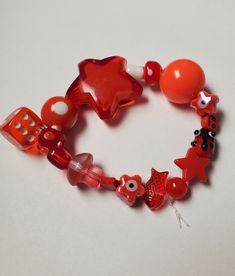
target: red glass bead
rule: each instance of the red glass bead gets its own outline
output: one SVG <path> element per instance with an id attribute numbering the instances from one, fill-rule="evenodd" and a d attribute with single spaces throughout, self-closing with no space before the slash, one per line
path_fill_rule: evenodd
<path id="1" fill-rule="evenodd" d="M 44 124 L 50 126 L 54 126 L 61 130 L 61 129 L 65 129 L 72 128 L 75 123 L 76 123 L 77 119 L 77 111 L 72 103 L 68 98 L 58 96 L 56 97 L 50 98 L 50 99 L 46 101 L 41 110 L 41 114 L 42 120 Z"/>
<path id="2" fill-rule="evenodd" d="M 186 181 L 188 181 L 196 177 L 200 182 L 206 182 L 207 180 L 206 167 L 209 163 L 209 158 L 204 157 L 200 157 L 197 153 L 194 148 L 190 148 L 187 152 L 186 156 L 183 158 L 177 159 L 174 161 L 176 165 L 182 169 L 182 178 Z"/>
<path id="3" fill-rule="evenodd" d="M 162 69 L 161 65 L 157 62 L 153 61 L 149 61 L 145 64 L 144 69 L 144 79 L 147 84 L 151 85 L 155 85 L 159 83 L 160 76 Z"/>
<path id="4" fill-rule="evenodd" d="M 178 177 L 174 177 L 167 180 L 166 185 L 166 190 L 167 194 L 171 196 L 174 199 L 179 199 L 183 198 L 186 194 L 188 190 L 188 185 L 183 179 Z"/>
<path id="5" fill-rule="evenodd" d="M 152 168 L 151 172 L 151 176 L 149 180 L 147 182 L 145 187 L 145 191 L 144 200 L 146 204 L 150 209 L 154 211 L 160 209 L 165 203 L 167 198 L 166 195 L 166 190 L 165 186 L 168 174 L 168 172 L 167 171 L 161 172 L 159 172 Z"/>
<path id="6" fill-rule="evenodd" d="M 77 105 L 88 104 L 95 110 L 101 119 L 110 119 L 115 115 L 120 107 L 133 105 L 138 97 L 141 95 L 143 88 L 135 79 L 126 72 L 126 61 L 123 57 L 111 57 L 101 60 L 91 59 L 85 60 L 79 64 L 79 68 L 80 74 L 68 89 L 66 96 L 70 98 L 73 103 Z"/>
<path id="7" fill-rule="evenodd" d="M 83 183 L 93 188 L 99 188 L 101 184 L 102 180 L 104 176 L 103 170 L 100 167 L 93 165 L 93 157 L 91 154 L 87 153 L 84 153 L 76 155 L 69 164 L 67 173 L 67 177 L 71 185 L 77 185 L 81 183 Z"/>
<path id="8" fill-rule="evenodd" d="M 209 114 L 214 114 L 216 110 L 216 105 L 219 101 L 219 98 L 216 96 L 206 92 L 207 91 L 200 91 L 196 97 L 196 98 L 191 101 L 191 105 L 201 117 L 202 116 Z"/>
<path id="9" fill-rule="evenodd" d="M 21 150 L 29 150 L 32 146 L 36 144 L 39 131 L 42 124 L 41 119 L 31 110 L 25 107 L 21 107 L 16 110 L 9 115 L 5 120 L 1 126 L 0 129 L 1 132 L 4 137 L 13 144 L 17 146 Z"/>
<path id="10" fill-rule="evenodd" d="M 113 177 L 108 177 L 104 176 L 101 181 L 101 186 L 106 189 L 112 190 L 116 190 L 116 188 L 120 185 L 120 181 Z"/>
<path id="11" fill-rule="evenodd" d="M 215 132 L 217 131 L 219 127 L 218 122 L 218 117 L 217 119 L 216 115 L 206 115 L 204 116 L 203 116 L 201 120 L 201 124 L 202 128 L 204 128 Z"/>
<path id="12" fill-rule="evenodd" d="M 190 144 L 194 147 L 195 152 L 200 156 L 203 157 L 210 157 L 212 154 L 214 150 L 215 146 L 215 139 L 216 133 L 207 129 L 202 128 L 201 130 L 196 130 L 194 131 L 195 137 L 194 141 Z"/>
<path id="13" fill-rule="evenodd" d="M 186 104 L 190 102 L 197 94 L 201 90 L 202 90 L 205 84 L 205 76 L 203 71 L 200 66 L 193 61 L 185 59 L 182 59 L 171 62 L 162 72 L 160 78 L 160 87 L 162 91 L 169 101 L 179 104 Z"/>
<path id="14" fill-rule="evenodd" d="M 65 148 L 61 147 L 62 148 L 57 148 L 51 152 L 50 151 L 47 155 L 48 160 L 55 166 L 60 169 L 66 169 L 68 167 L 70 160 L 71 162 L 72 157 L 71 155 Z"/>
<path id="15" fill-rule="evenodd" d="M 64 148 L 65 136 L 59 131 L 51 127 L 47 127 L 42 129 L 38 137 L 38 146 L 39 150 L 43 153 L 46 153 L 47 155 L 48 160 L 55 166 L 60 169 L 64 169 L 67 168 L 69 163 L 72 158 L 69 152 Z"/>
<path id="16" fill-rule="evenodd" d="M 38 146 L 40 150 L 42 153 L 46 153 L 51 152 L 57 148 L 62 148 L 64 145 L 65 141 L 65 137 L 63 133 L 51 127 L 47 127 L 42 129 L 38 137 Z"/>
<path id="17" fill-rule="evenodd" d="M 145 189 L 142 183 L 141 177 L 138 175 L 130 176 L 126 175 L 122 175 L 120 179 L 120 186 L 118 186 L 116 190 L 116 194 L 128 205 L 130 206 L 134 205 L 137 199 L 138 198 L 143 196 L 145 192 Z"/>

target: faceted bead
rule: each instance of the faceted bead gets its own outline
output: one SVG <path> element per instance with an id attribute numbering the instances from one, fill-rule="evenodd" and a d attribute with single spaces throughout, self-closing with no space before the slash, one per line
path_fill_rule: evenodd
<path id="1" fill-rule="evenodd" d="M 160 77 L 162 69 L 161 65 L 157 62 L 153 61 L 149 61 L 145 64 L 144 69 L 144 79 L 147 84 L 152 85 L 157 85 L 159 82 Z"/>
<path id="2" fill-rule="evenodd" d="M 130 75 L 126 71 L 126 60 L 121 57 L 114 56 L 102 60 L 90 59 L 82 61 L 79 65 L 80 74 L 68 89 L 66 96 L 76 105 L 88 104 L 95 110 L 101 119 L 109 119 L 114 117 L 120 107 L 133 105 L 141 94 L 143 89 L 141 85 Z"/>
<path id="3" fill-rule="evenodd" d="M 193 61 L 185 59 L 181 59 L 171 62 L 162 72 L 160 78 L 160 87 L 162 91 L 169 101 L 179 104 L 188 104 L 197 94 L 201 90 L 202 90 L 205 84 L 205 76 L 203 71 L 199 65 Z"/>
<path id="4" fill-rule="evenodd" d="M 219 101 L 219 98 L 215 95 L 212 94 L 205 91 L 200 91 L 196 97 L 191 101 L 191 105 L 196 111 L 198 115 L 203 116 L 209 114 L 214 114 L 216 111 L 216 105 Z"/>
<path id="5" fill-rule="evenodd" d="M 203 116 L 201 120 L 201 124 L 202 128 L 203 128 L 216 132 L 218 129 L 219 128 L 218 119 L 216 116 L 217 115 L 207 115 Z"/>
<path id="6" fill-rule="evenodd" d="M 95 188 L 99 188 L 101 182 L 104 175 L 103 171 L 100 167 L 93 165 L 93 157 L 91 154 L 87 153 L 82 153 L 77 155 L 73 158 L 69 164 L 67 173 L 67 177 L 71 185 L 77 185 L 81 183 L 83 183 L 91 187 Z"/>
<path id="7" fill-rule="evenodd" d="M 42 124 L 41 119 L 31 110 L 25 107 L 21 107 L 16 110 L 9 115 L 5 120 L 1 126 L 0 130 L 3 136 L 13 144 L 17 146 L 21 150 L 29 150 L 32 146 L 36 144 L 39 131 Z"/>
<path id="8" fill-rule="evenodd" d="M 168 172 L 167 171 L 161 172 L 159 172 L 152 168 L 151 172 L 151 176 L 150 178 L 147 182 L 145 186 L 145 191 L 144 200 L 146 204 L 150 209 L 154 211 L 160 209 L 165 203 L 167 199 L 165 186 L 168 174 Z"/>
<path id="9" fill-rule="evenodd" d="M 48 160 L 55 166 L 60 169 L 64 169 L 67 168 L 69 163 L 72 158 L 69 152 L 64 148 L 65 136 L 59 131 L 51 127 L 47 127 L 42 129 L 38 137 L 38 146 L 39 150 L 43 153 L 46 153 L 47 155 Z"/>
<path id="10" fill-rule="evenodd" d="M 142 183 L 141 177 L 138 175 L 130 176 L 126 175 L 122 175 L 124 176 L 121 176 L 120 181 L 121 184 L 117 187 L 116 192 L 116 193 L 126 204 L 130 206 L 134 205 L 137 199 L 138 198 L 143 196 L 145 192 L 145 189 Z"/>
<path id="11" fill-rule="evenodd" d="M 173 178 L 168 179 L 166 183 L 166 190 L 167 194 L 171 196 L 174 199 L 179 199 L 183 198 L 186 194 L 188 190 L 188 184 L 181 178 L 177 177 L 173 177 Z"/>
<path id="12" fill-rule="evenodd" d="M 56 127 L 61 130 L 64 129 L 68 129 L 73 127 L 77 120 L 77 111 L 72 103 L 68 98 L 58 96 L 56 97 L 50 98 L 50 99 L 46 101 L 41 110 L 41 114 L 42 120 L 45 125 L 52 126 Z"/>

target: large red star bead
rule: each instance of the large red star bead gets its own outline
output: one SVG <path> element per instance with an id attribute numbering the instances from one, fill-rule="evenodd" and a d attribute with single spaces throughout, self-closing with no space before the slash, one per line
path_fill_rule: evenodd
<path id="1" fill-rule="evenodd" d="M 198 156 L 194 148 L 190 148 L 187 152 L 186 156 L 183 158 L 177 159 L 174 161 L 176 165 L 182 169 L 182 176 L 185 181 L 189 181 L 195 177 L 201 182 L 207 182 L 207 175 L 205 169 L 208 164 L 210 159 L 208 158 Z"/>
<path id="2" fill-rule="evenodd" d="M 149 180 L 147 182 L 145 187 L 145 191 L 144 200 L 147 206 L 152 210 L 156 210 L 160 209 L 165 202 L 166 200 L 166 188 L 165 186 L 168 174 L 168 172 L 167 171 L 161 172 L 156 171 L 153 167 L 151 170 L 151 176 Z"/>
<path id="3" fill-rule="evenodd" d="M 93 59 L 89 59 L 82 61 L 79 65 L 80 74 L 68 89 L 66 96 L 70 98 L 75 105 L 88 104 L 93 107 L 101 119 L 110 119 L 115 115 L 120 107 L 127 106 L 134 104 L 136 100 L 142 93 L 143 88 L 133 77 L 126 72 L 126 60 L 121 57 L 115 56 L 113 57 L 109 57 L 101 60 Z"/>
<path id="4" fill-rule="evenodd" d="M 136 201 L 136 199 L 144 195 L 145 191 L 145 189 L 142 183 L 141 177 L 138 175 L 130 176 L 126 175 L 122 175 L 124 176 L 121 176 L 120 181 L 121 183 L 116 190 L 116 194 L 127 204 L 130 206 L 134 205 L 134 204 Z"/>
<path id="5" fill-rule="evenodd" d="M 201 117 L 207 114 L 214 114 L 216 110 L 216 105 L 219 101 L 219 98 L 216 96 L 205 91 L 200 91 L 197 96 L 196 98 L 191 101 L 191 105 Z"/>

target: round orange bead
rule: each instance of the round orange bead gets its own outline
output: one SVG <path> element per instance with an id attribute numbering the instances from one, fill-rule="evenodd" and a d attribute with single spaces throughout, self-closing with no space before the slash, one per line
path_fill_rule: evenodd
<path id="1" fill-rule="evenodd" d="M 60 130 L 73 127 L 77 120 L 77 110 L 69 99 L 65 97 L 58 96 L 56 97 L 50 98 L 50 99 L 46 101 L 41 110 L 41 117 L 44 124 L 49 126 L 53 126 Z"/>
<path id="2" fill-rule="evenodd" d="M 205 82 L 205 76 L 203 71 L 199 65 L 193 61 L 185 59 L 181 59 L 174 61 L 167 66 L 163 71 L 160 77 L 160 87 L 162 91 L 169 101 L 179 104 L 186 104 L 190 102 L 196 95 L 200 90 L 204 88 Z"/>

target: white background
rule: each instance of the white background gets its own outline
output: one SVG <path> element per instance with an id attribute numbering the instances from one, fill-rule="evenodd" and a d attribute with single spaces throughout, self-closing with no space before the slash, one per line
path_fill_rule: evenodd
<path id="1" fill-rule="evenodd" d="M 219 152 L 210 175 L 210 185 L 197 183 L 191 187 L 191 195 L 188 200 L 177 203 L 177 207 L 190 224 L 189 228 L 179 229 L 173 211 L 170 207 L 156 213 L 151 212 L 147 207 L 129 208 L 111 192 L 99 193 L 93 190 L 80 190 L 69 185 L 65 174 L 54 167 L 44 158 L 35 158 L 19 151 L 1 136 L 0 145 L 0 276 L 7 276 L 94 276 L 129 276 L 214 275 L 235 275 L 235 238 L 235 213 L 234 197 L 235 193 L 234 152 L 235 131 L 234 124 L 235 79 L 234 36 L 234 1 L 203 0 L 191 1 L 122 1 L 52 1 L 0 0 L 0 115 L 1 121 L 18 106 L 27 106 L 40 115 L 40 108 L 45 100 L 55 95 L 64 95 L 69 85 L 77 75 L 77 63 L 86 58 L 102 58 L 116 54 L 126 57 L 130 63 L 142 65 L 150 59 L 159 61 L 164 66 L 176 58 L 189 58 L 197 61 L 205 70 L 208 87 L 220 97 L 219 109 L 224 113 L 221 119 L 222 130 L 218 136 Z M 168 103 L 161 93 L 145 88 L 144 101 L 122 113 L 120 122 L 112 127 L 100 120 L 94 112 L 85 111 L 70 135 L 70 149 L 74 143 L 74 152 L 92 152 L 97 163 L 103 166 L 107 174 L 118 177 L 123 173 L 133 174 L 138 173 L 147 181 L 152 166 L 160 171 L 169 170 L 172 175 L 180 175 L 180 170 L 172 163 L 175 158 L 183 157 L 193 138 L 193 131 L 199 127 L 199 118 L 191 111 L 176 107 Z"/>

